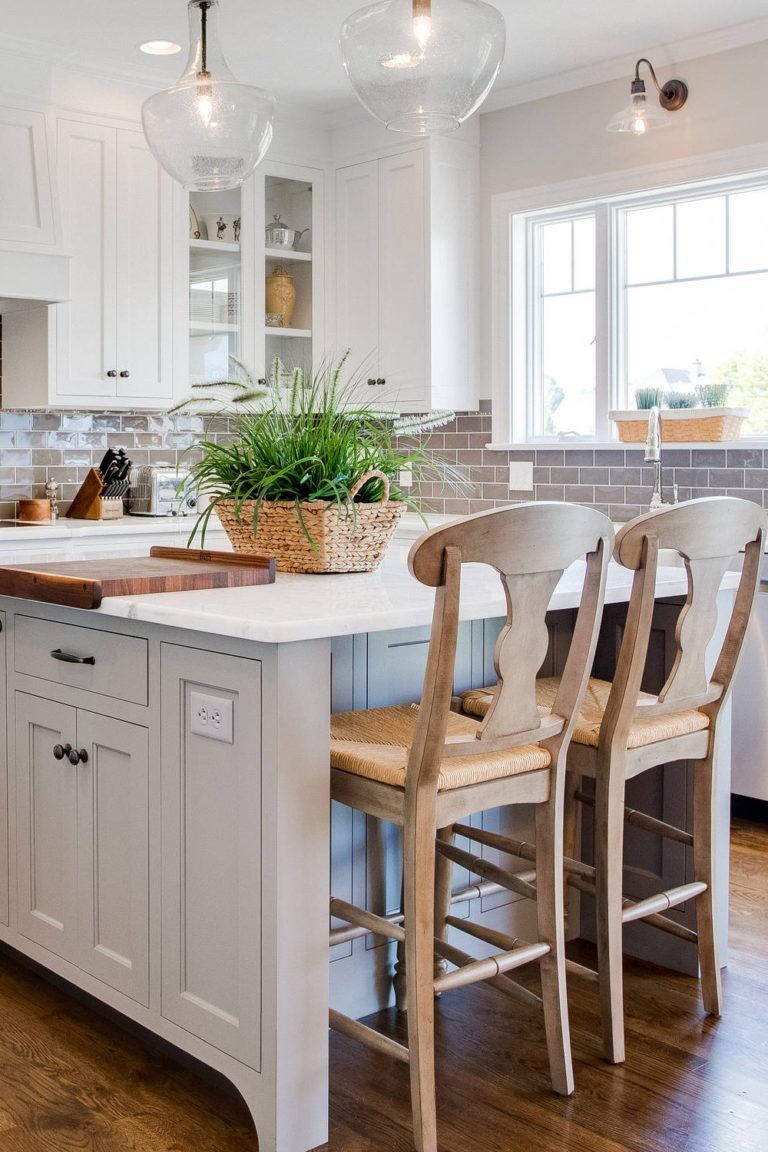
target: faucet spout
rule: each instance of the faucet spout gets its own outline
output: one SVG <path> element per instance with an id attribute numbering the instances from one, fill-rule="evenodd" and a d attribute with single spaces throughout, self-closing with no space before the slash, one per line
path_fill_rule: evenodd
<path id="1" fill-rule="evenodd" d="M 664 507 L 662 488 L 662 463 L 661 459 L 662 439 L 660 412 L 658 405 L 650 408 L 644 458 L 645 463 L 654 463 L 654 484 L 649 509 L 654 511 Z"/>

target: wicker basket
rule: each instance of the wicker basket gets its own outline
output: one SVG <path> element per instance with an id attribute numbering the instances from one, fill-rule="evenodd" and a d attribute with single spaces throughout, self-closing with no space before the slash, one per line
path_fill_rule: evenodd
<path id="1" fill-rule="evenodd" d="M 389 500 L 390 479 L 381 471 L 369 471 L 358 480 L 349 493 L 352 498 L 370 478 L 382 480 L 383 492 L 381 501 L 374 503 L 349 503 L 340 505 L 327 501 L 302 502 L 300 506 L 305 528 L 315 545 L 313 550 L 306 536 L 293 501 L 263 501 L 259 510 L 256 532 L 252 531 L 255 501 L 243 502 L 238 520 L 233 500 L 218 501 L 216 509 L 235 551 L 256 551 L 274 554 L 278 571 L 308 573 L 370 572 L 378 567 L 406 505 L 403 501 Z"/>
<path id="2" fill-rule="evenodd" d="M 713 408 L 664 409 L 660 412 L 662 439 L 668 443 L 681 443 L 731 441 L 739 439 L 743 422 L 749 414 L 749 410 L 742 408 L 713 407 Z M 643 410 L 611 411 L 608 416 L 616 423 L 620 441 L 627 443 L 643 443 L 647 438 L 648 411 Z"/>

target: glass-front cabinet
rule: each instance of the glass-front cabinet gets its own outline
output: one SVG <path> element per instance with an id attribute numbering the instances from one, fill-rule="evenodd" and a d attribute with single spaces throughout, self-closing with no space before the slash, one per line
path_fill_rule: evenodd
<path id="1" fill-rule="evenodd" d="M 287 373 L 299 365 L 308 371 L 314 355 L 323 355 L 324 315 L 322 285 L 323 235 L 322 170 L 288 165 L 264 163 L 242 189 L 189 194 L 188 283 L 188 375 L 190 385 L 210 383 L 231 377 L 230 357 L 237 357 L 259 378 L 265 378 L 277 358 Z"/>

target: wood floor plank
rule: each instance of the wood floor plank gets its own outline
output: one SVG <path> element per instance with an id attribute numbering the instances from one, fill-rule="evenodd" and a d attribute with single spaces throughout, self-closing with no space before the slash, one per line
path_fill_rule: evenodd
<path id="1" fill-rule="evenodd" d="M 768 1152 L 768 827 L 735 820 L 732 837 L 732 903 L 730 963 L 725 975 L 726 1014 L 718 1021 L 703 1015 L 697 981 L 635 961 L 626 962 L 627 1065 L 613 1068 L 602 1061 L 595 987 L 573 978 L 569 992 L 577 1089 L 567 1101 L 550 1093 L 542 1022 L 538 1013 L 479 986 L 442 995 L 437 1009 L 440 1152 Z M 0 958 L 0 1152 L 257 1152 L 253 1127 L 241 1099 L 211 1074 L 200 1075 L 6 956 Z M 324 1152 L 412 1152 L 407 1069 L 335 1033 L 331 1037 L 330 1138 Z M 391 1011 L 372 1018 L 377 1027 L 403 1039 L 402 1022 Z M 575 944 L 574 955 L 589 958 L 589 945 Z"/>

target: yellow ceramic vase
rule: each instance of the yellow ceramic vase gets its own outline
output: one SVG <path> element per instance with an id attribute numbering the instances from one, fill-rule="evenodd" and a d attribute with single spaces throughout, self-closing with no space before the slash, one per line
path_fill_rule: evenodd
<path id="1" fill-rule="evenodd" d="M 278 265 L 266 278 L 266 313 L 280 315 L 282 319 L 282 327 L 290 328 L 296 301 L 296 288 L 290 272 L 283 265 Z"/>

